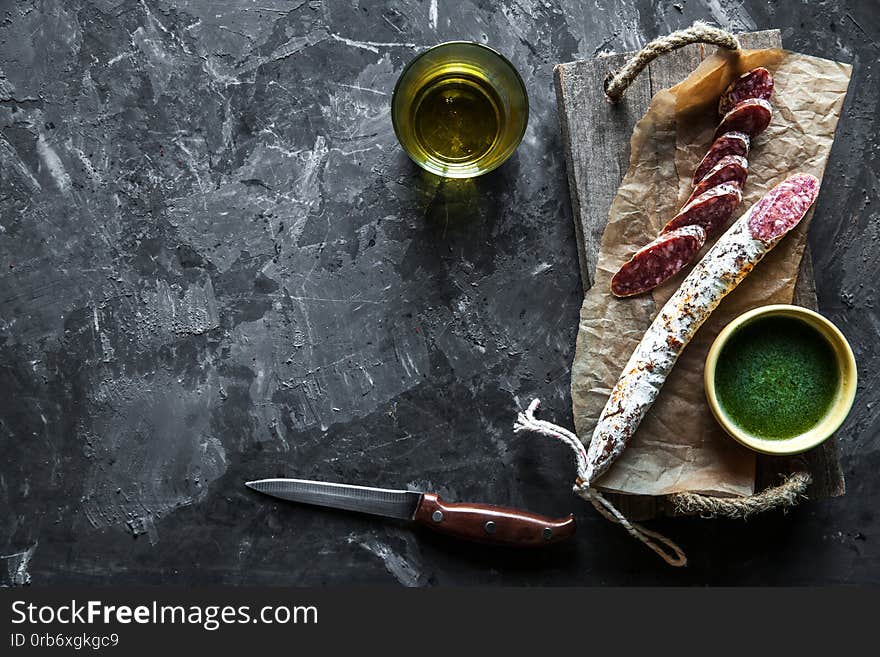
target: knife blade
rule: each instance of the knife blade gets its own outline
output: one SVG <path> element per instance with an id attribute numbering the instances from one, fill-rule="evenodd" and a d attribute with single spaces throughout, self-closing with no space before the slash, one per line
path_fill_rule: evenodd
<path id="1" fill-rule="evenodd" d="M 536 547 L 552 544 L 569 538 L 575 532 L 575 521 L 572 514 L 565 518 L 554 519 L 511 508 L 485 504 L 447 503 L 434 493 L 388 489 L 302 479 L 274 478 L 244 482 L 246 486 L 261 493 L 284 500 L 405 520 L 425 526 L 435 531 L 463 539 L 493 544 L 528 547 Z"/>

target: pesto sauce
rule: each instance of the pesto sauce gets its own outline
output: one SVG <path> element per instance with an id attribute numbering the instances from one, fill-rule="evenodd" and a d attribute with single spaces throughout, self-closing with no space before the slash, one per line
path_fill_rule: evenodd
<path id="1" fill-rule="evenodd" d="M 839 384 L 839 375 L 834 352 L 825 337 L 815 329 L 798 320 L 787 317 L 771 316 L 753 321 L 735 332 L 723 348 L 716 365 L 715 386 L 718 401 L 732 422 L 749 434 L 766 439 L 788 439 L 804 433 L 820 422 L 833 403 Z"/>

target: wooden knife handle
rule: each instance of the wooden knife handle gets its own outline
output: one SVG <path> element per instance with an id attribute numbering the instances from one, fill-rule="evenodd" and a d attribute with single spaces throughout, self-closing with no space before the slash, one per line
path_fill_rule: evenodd
<path id="1" fill-rule="evenodd" d="M 446 503 L 435 494 L 425 493 L 413 517 L 415 521 L 438 532 L 468 540 L 500 545 L 530 547 L 540 547 L 559 542 L 570 537 L 575 532 L 575 520 L 573 515 L 559 519 L 553 519 L 506 507 L 464 503 Z"/>

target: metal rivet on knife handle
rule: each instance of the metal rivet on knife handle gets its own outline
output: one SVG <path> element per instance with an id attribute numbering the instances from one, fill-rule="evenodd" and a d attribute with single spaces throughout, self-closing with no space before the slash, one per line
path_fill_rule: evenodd
<path id="1" fill-rule="evenodd" d="M 442 511 L 438 510 L 435 510 L 432 515 L 432 521 L 440 523 L 443 519 L 443 515 Z"/>
<path id="2" fill-rule="evenodd" d="M 484 526 L 486 533 L 490 534 L 494 534 L 496 530 L 496 526 L 495 522 L 491 521 L 487 521 Z"/>
<path id="3" fill-rule="evenodd" d="M 552 529 L 546 526 L 543 530 L 543 538 L 548 541 L 552 538 L 553 534 Z"/>

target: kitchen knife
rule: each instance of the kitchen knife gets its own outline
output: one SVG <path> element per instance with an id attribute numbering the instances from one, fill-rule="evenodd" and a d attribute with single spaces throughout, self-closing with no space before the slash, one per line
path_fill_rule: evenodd
<path id="1" fill-rule="evenodd" d="M 445 502 L 436 494 L 297 479 L 276 478 L 246 482 L 246 486 L 261 493 L 285 500 L 371 514 L 415 522 L 436 531 L 459 538 L 486 543 L 511 546 L 538 547 L 555 543 L 570 537 L 575 531 L 574 515 L 559 519 L 553 519 L 510 508 L 490 505 Z"/>

